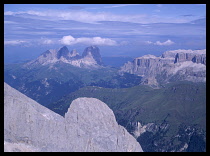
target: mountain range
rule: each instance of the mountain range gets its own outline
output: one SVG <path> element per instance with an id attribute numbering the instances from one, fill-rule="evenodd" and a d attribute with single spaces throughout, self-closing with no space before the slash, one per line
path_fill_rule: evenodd
<path id="1" fill-rule="evenodd" d="M 81 57 L 78 52 L 75 49 L 70 52 L 66 46 L 65 46 L 57 50 L 54 49 L 48 50 L 42 54 L 36 59 L 29 62 L 24 65 L 26 67 L 32 68 L 31 67 L 31 66 L 38 65 L 44 65 L 53 64 L 60 61 L 65 63 L 70 64 L 77 67 L 90 68 L 96 68 L 100 67 L 103 63 L 102 62 L 99 48 L 95 46 L 91 46 L 86 48 L 85 49 Z"/>
<path id="2" fill-rule="evenodd" d="M 164 52 L 160 57 L 152 55 L 146 55 L 132 59 L 134 61 L 129 61 L 120 67 L 105 66 L 101 57 L 99 48 L 95 46 L 86 47 L 81 57 L 75 49 L 71 51 L 65 46 L 57 50 L 48 50 L 40 55 L 39 57 L 26 63 L 16 64 L 8 64 L 4 66 L 4 78 L 5 82 L 22 93 L 64 117 L 74 99 L 86 97 L 96 98 L 107 104 L 113 111 L 119 124 L 124 126 L 129 133 L 133 135 L 142 147 L 143 151 L 201 151 L 205 151 L 206 123 L 206 50 L 185 50 L 181 49 Z M 201 146 L 197 146 L 196 141 L 200 142 Z"/>
<path id="3" fill-rule="evenodd" d="M 118 74 L 118 68 L 107 67 L 103 66 L 100 55 L 98 47 L 92 46 L 85 48 L 84 52 L 82 56 L 80 56 L 73 50 L 75 52 L 69 52 L 68 48 L 64 46 L 59 51 L 53 50 L 49 50 L 45 52 L 37 58 L 26 63 L 18 64 L 8 64 L 4 66 L 4 79 L 6 83 L 7 83 L 22 93 L 28 96 L 43 105 L 46 106 L 53 102 L 58 100 L 64 95 L 77 90 L 85 86 L 94 86 L 114 88 L 129 87 L 134 86 L 139 84 L 141 77 L 136 75 L 127 73 L 122 76 Z"/>
<path id="4" fill-rule="evenodd" d="M 152 55 L 143 55 L 145 56 L 135 58 L 132 62 L 128 62 L 123 66 L 121 68 L 119 72 L 121 74 L 126 73 L 124 72 L 129 73 L 141 76 L 143 77 L 142 80 L 141 84 L 145 84 L 153 86 L 159 86 L 170 82 L 181 81 L 188 80 L 186 81 L 199 82 L 205 82 L 206 80 L 206 49 L 200 50 L 186 50 L 178 49 L 180 50 L 167 51 L 165 52 L 159 57 Z"/>

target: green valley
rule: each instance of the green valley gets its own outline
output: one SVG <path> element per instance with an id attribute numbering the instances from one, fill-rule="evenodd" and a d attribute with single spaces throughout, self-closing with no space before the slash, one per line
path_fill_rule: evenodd
<path id="1" fill-rule="evenodd" d="M 184 125 L 186 127 L 190 126 L 191 130 L 194 131 L 193 128 L 205 130 L 206 128 L 206 83 L 196 83 L 184 81 L 183 82 L 179 82 L 167 84 L 159 89 L 154 89 L 146 85 L 141 85 L 130 88 L 123 88 L 115 89 L 90 86 L 82 88 L 70 94 L 63 97 L 59 100 L 55 102 L 50 105 L 50 109 L 62 115 L 65 115 L 65 113 L 69 107 L 70 103 L 75 99 L 79 97 L 93 97 L 99 99 L 107 104 L 113 111 L 119 124 L 123 125 L 131 133 L 135 130 L 135 126 L 132 126 L 132 123 L 139 122 L 143 125 L 150 123 L 154 123 L 159 126 L 159 130 L 162 124 L 164 134 L 158 141 L 162 141 L 163 137 L 165 143 L 169 143 L 174 142 L 173 138 L 177 135 L 180 130 L 180 126 Z M 184 140 L 188 143 L 190 138 Z M 171 148 L 176 145 L 171 145 L 170 148 Z M 181 141 L 180 144 L 184 144 Z M 163 126 L 165 123 L 165 127 Z"/>

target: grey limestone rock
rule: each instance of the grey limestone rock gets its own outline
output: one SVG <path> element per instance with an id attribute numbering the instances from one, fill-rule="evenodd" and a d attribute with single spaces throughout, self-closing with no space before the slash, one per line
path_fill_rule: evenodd
<path id="1" fill-rule="evenodd" d="M 141 57 L 136 58 L 131 62 L 126 63 L 119 71 L 120 74 L 123 74 L 125 72 L 138 75 L 143 77 L 141 83 L 150 85 L 157 86 L 161 83 L 167 83 L 172 81 L 189 80 L 187 81 L 198 82 L 205 82 L 206 80 L 206 49 L 202 50 L 179 50 L 167 51 L 163 53 L 160 57 L 157 57 L 153 55 L 145 55 Z"/>
<path id="2" fill-rule="evenodd" d="M 95 46 L 91 46 L 86 48 L 85 49 L 82 55 L 84 57 L 86 57 L 87 55 L 91 55 L 94 59 L 95 61 L 96 59 L 97 64 L 102 65 L 103 64 L 102 61 L 99 48 Z"/>
<path id="3" fill-rule="evenodd" d="M 86 48 L 85 49 L 81 57 L 78 52 L 75 49 L 70 52 L 66 46 L 65 46 L 57 50 L 48 50 L 41 55 L 37 58 L 31 61 L 24 64 L 24 67 L 30 68 L 37 65 L 42 65 L 53 64 L 59 62 L 67 63 L 77 67 L 84 68 L 99 68 L 103 65 L 102 61 L 99 48 L 95 46 L 91 46 Z"/>
<path id="4" fill-rule="evenodd" d="M 70 53 L 70 57 L 77 59 L 81 58 L 82 57 L 78 55 L 80 54 L 75 50 L 77 49 L 73 49 Z"/>
<path id="5" fill-rule="evenodd" d="M 62 151 L 69 152 L 89 152 L 93 151 L 102 152 L 141 152 L 142 148 L 133 136 L 127 132 L 125 128 L 117 124 L 115 117 L 111 109 L 106 104 L 95 98 L 79 98 L 73 101 L 64 117 L 61 116 L 42 106 L 36 102 L 4 83 L 4 150 L 8 152 L 13 151 L 38 151 L 53 152 L 57 151 L 62 152 Z"/>

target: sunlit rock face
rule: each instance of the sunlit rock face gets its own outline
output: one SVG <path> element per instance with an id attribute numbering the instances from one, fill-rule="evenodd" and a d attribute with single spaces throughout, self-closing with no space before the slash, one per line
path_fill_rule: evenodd
<path id="1" fill-rule="evenodd" d="M 106 104 L 99 100 L 94 98 L 79 98 L 73 101 L 64 117 L 61 116 L 42 106 L 36 102 L 4 83 L 4 150 L 8 152 L 17 151 L 15 152 L 38 151 L 46 151 L 51 152 L 56 151 L 77 152 L 86 152 L 90 151 L 103 152 L 130 152 L 142 152 L 142 148 L 133 136 L 129 134 L 125 128 L 117 124 L 115 117 L 111 109 Z"/>
<path id="2" fill-rule="evenodd" d="M 29 68 L 35 65 L 44 65 L 53 64 L 59 62 L 67 63 L 77 67 L 84 68 L 99 68 L 103 65 L 101 57 L 99 48 L 96 46 L 92 46 L 85 48 L 84 52 L 83 53 L 81 57 L 76 50 L 76 49 L 69 51 L 67 47 L 65 46 L 58 50 L 54 50 L 52 49 L 45 52 L 36 59 L 33 60 L 25 64 L 24 66 Z"/>
<path id="3" fill-rule="evenodd" d="M 206 49 L 202 50 L 179 50 L 167 51 L 163 53 L 160 57 L 157 57 L 153 55 L 145 55 L 141 57 L 136 58 L 131 62 L 126 63 L 124 66 L 123 65 L 119 71 L 120 74 L 126 73 L 125 72 L 138 75 L 143 77 L 142 82 L 142 84 L 146 84 L 150 85 L 157 86 L 160 84 L 175 81 L 185 80 L 195 82 L 205 82 L 206 80 Z"/>

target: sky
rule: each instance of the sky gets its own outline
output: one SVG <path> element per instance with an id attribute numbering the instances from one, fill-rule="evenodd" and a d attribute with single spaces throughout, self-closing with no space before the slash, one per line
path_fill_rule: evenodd
<path id="1" fill-rule="evenodd" d="M 102 57 L 109 56 L 123 56 L 138 57 L 148 54 L 152 54 L 158 56 L 167 50 L 186 49 L 206 49 L 206 4 L 4 4 L 4 53 L 5 63 L 10 63 L 33 59 L 39 56 L 40 54 L 49 49 L 58 49 L 66 45 L 70 51 L 75 49 L 81 54 L 87 46 L 95 45 L 99 47 Z"/>

